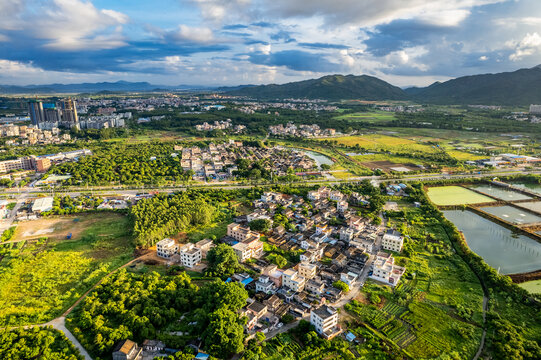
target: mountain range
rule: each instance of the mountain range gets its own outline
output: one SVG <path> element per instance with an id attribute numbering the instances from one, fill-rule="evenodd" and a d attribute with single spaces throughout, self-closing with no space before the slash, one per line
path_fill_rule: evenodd
<path id="1" fill-rule="evenodd" d="M 234 87 L 223 87 L 215 88 L 200 86 L 175 86 L 153 85 L 147 82 L 128 82 L 124 81 L 92 83 L 35 85 L 20 86 L 10 85 L 0 85 L 0 94 L 38 94 L 71 93 L 122 92 L 140 92 L 182 90 L 199 91 L 218 91 L 231 95 L 244 96 L 261 100 L 296 98 L 323 99 L 334 101 L 354 99 L 372 101 L 395 100 L 406 100 L 421 103 L 450 104 L 518 105 L 541 104 L 541 65 L 535 67 L 511 72 L 465 76 L 443 82 L 438 82 L 426 87 L 414 87 L 402 89 L 375 77 L 364 75 L 330 75 L 319 78 L 283 84 L 255 85 L 242 85 Z"/>
<path id="2" fill-rule="evenodd" d="M 193 90 L 191 89 L 204 90 L 208 88 L 203 87 L 180 85 L 176 86 L 154 85 L 147 82 L 136 82 L 118 81 L 116 82 L 82 83 L 70 84 L 25 85 L 27 86 L 5 85 L 0 85 L 0 94 L 41 94 L 64 93 L 86 93 L 109 92 L 146 92 L 159 91 L 182 90 Z"/>

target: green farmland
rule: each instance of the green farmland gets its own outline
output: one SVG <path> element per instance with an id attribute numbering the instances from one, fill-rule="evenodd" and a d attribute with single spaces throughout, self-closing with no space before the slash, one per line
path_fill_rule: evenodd
<path id="1" fill-rule="evenodd" d="M 525 289 L 529 292 L 533 294 L 541 294 L 541 280 L 533 280 L 535 281 L 530 281 L 519 284 L 519 286 Z"/>
<path id="2" fill-rule="evenodd" d="M 462 205 L 484 203 L 496 201 L 493 199 L 459 186 L 444 186 L 440 187 L 430 187 L 427 192 L 430 199 L 434 204 L 442 206 L 451 205 Z"/>

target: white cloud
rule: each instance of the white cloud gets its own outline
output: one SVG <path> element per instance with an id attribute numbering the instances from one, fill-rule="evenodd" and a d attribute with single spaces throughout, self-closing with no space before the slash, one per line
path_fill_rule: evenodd
<path id="1" fill-rule="evenodd" d="M 179 25 L 178 30 L 170 33 L 169 36 L 172 40 L 183 42 L 208 43 L 213 41 L 214 37 L 213 33 L 211 29 L 207 27 L 192 27 L 185 25 Z"/>
<path id="2" fill-rule="evenodd" d="M 488 59 L 488 57 L 483 55 L 484 56 L 480 56 L 479 59 L 481 61 L 487 61 Z"/>
<path id="3" fill-rule="evenodd" d="M 516 61 L 520 60 L 525 57 L 533 55 L 538 52 L 541 48 L 541 36 L 536 32 L 532 33 L 527 33 L 525 37 L 519 42 L 515 44 L 515 49 L 514 53 L 509 56 L 510 61 Z"/>
<path id="4" fill-rule="evenodd" d="M 237 19 L 244 14 L 246 14 L 250 4 L 251 4 L 251 0 L 191 0 L 200 10 L 203 18 L 208 21 L 219 23 L 228 18 L 235 18 Z"/>
<path id="5" fill-rule="evenodd" d="M 261 11 L 283 17 L 323 17 L 327 22 L 337 24 L 351 23 L 363 26 L 372 26 L 383 23 L 387 23 L 396 19 L 417 18 L 436 24 L 451 26 L 457 25 L 468 16 L 471 8 L 478 6 L 503 2 L 507 0 L 410 0 L 406 1 L 400 0 L 345 0 L 339 1 L 317 0 L 260 0 L 266 7 Z"/>

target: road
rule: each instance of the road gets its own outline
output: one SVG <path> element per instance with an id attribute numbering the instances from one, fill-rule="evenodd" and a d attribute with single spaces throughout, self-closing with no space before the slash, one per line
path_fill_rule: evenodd
<path id="1" fill-rule="evenodd" d="M 389 178 L 385 176 L 367 176 L 355 177 L 347 179 L 334 179 L 336 180 L 323 179 L 304 181 L 300 183 L 277 182 L 273 183 L 256 183 L 248 184 L 229 182 L 191 184 L 174 186 L 152 187 L 148 188 L 142 187 L 114 186 L 79 187 L 57 188 L 54 192 L 64 195 L 76 196 L 86 193 L 98 193 L 101 195 L 134 195 L 142 193 L 157 192 L 171 192 L 183 191 L 189 188 L 217 188 L 227 190 L 242 189 L 251 188 L 257 186 L 292 185 L 300 184 L 305 185 L 316 185 L 320 184 L 333 185 L 338 185 L 346 183 L 353 183 L 365 180 L 374 181 L 377 183 L 386 182 L 404 182 L 438 180 L 446 180 L 466 178 L 491 178 L 505 175 L 530 174 L 541 174 L 541 170 L 533 171 L 528 171 L 524 169 L 516 169 L 514 170 L 501 170 L 478 174 L 463 173 L 455 174 L 446 174 L 440 173 L 428 174 L 406 175 L 395 178 Z M 11 196 L 18 195 L 18 205 L 23 196 L 29 197 L 32 195 L 47 193 L 51 193 L 51 189 L 46 189 L 30 187 L 24 187 L 20 193 L 18 189 L 5 189 L 1 194 Z"/>

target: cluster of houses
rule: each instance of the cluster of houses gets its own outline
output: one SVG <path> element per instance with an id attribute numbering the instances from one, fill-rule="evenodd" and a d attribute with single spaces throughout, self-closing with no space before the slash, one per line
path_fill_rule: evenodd
<path id="1" fill-rule="evenodd" d="M 60 144 L 65 143 L 71 140 L 71 136 L 68 134 L 61 134 L 60 130 L 56 127 L 50 130 L 43 130 L 38 128 L 37 126 L 29 125 L 4 124 L 0 126 L 0 136 L 11 138 L 6 140 L 5 144 L 9 146 L 28 145 L 41 144 L 39 145 Z"/>
<path id="2" fill-rule="evenodd" d="M 242 125 L 237 125 L 233 126 L 232 123 L 231 119 L 225 119 L 227 120 L 214 121 L 214 123 L 210 124 L 207 122 L 202 123 L 204 124 L 199 124 L 195 125 L 196 130 L 201 131 L 224 130 L 228 129 L 232 129 L 236 133 L 240 133 L 246 129 L 246 126 Z"/>
<path id="3" fill-rule="evenodd" d="M 369 205 L 369 199 L 357 193 L 346 195 L 339 191 L 324 187 L 308 193 L 306 198 L 273 192 L 264 192 L 260 199 L 254 201 L 255 210 L 249 214 L 237 217 L 227 228 L 227 234 L 220 241 L 231 245 L 240 262 L 259 275 L 236 274 L 226 281 L 236 281 L 256 293 L 241 312 L 247 318 L 246 331 L 250 333 L 271 331 L 282 326 L 281 319 L 287 313 L 296 318 L 309 318 L 319 334 L 328 339 L 342 333 L 338 323 L 338 314 L 332 306 L 346 294 L 334 285 L 339 280 L 352 288 L 361 286 L 367 277 L 395 287 L 406 269 L 395 264 L 391 252 L 400 253 L 405 238 L 394 229 L 385 230 L 371 224 L 368 220 L 356 215 L 358 207 Z M 206 256 L 206 252 L 214 245 L 209 239 L 193 244 L 178 245 L 173 239 L 164 239 L 157 244 L 157 255 L 163 258 L 173 260 L 189 268 L 197 266 Z M 276 214 L 281 214 L 289 220 L 286 228 L 280 224 L 268 232 L 265 241 L 286 253 L 300 254 L 298 263 L 287 266 L 282 269 L 265 258 L 264 243 L 259 232 L 251 230 L 249 226 L 252 221 L 262 219 L 272 222 Z"/>
<path id="4" fill-rule="evenodd" d="M 270 134 L 277 136 L 288 136 L 308 138 L 327 137 L 336 135 L 336 130 L 331 128 L 326 129 L 322 129 L 316 124 L 308 125 L 306 124 L 296 125 L 290 122 L 285 125 L 281 124 L 272 126 L 269 126 L 269 130 Z"/>
<path id="5" fill-rule="evenodd" d="M 197 181 L 212 180 L 226 180 L 234 177 L 238 168 L 235 162 L 239 159 L 245 159 L 251 161 L 263 160 L 267 162 L 268 169 L 273 171 L 277 175 L 286 175 L 288 168 L 308 170 L 317 168 L 315 161 L 302 152 L 287 149 L 278 146 L 270 148 L 260 148 L 244 146 L 242 142 L 238 142 L 231 140 L 229 142 L 220 144 L 209 144 L 208 148 L 193 147 L 187 148 L 181 148 L 182 152 L 181 165 L 184 171 L 194 171 L 193 179 Z"/>

